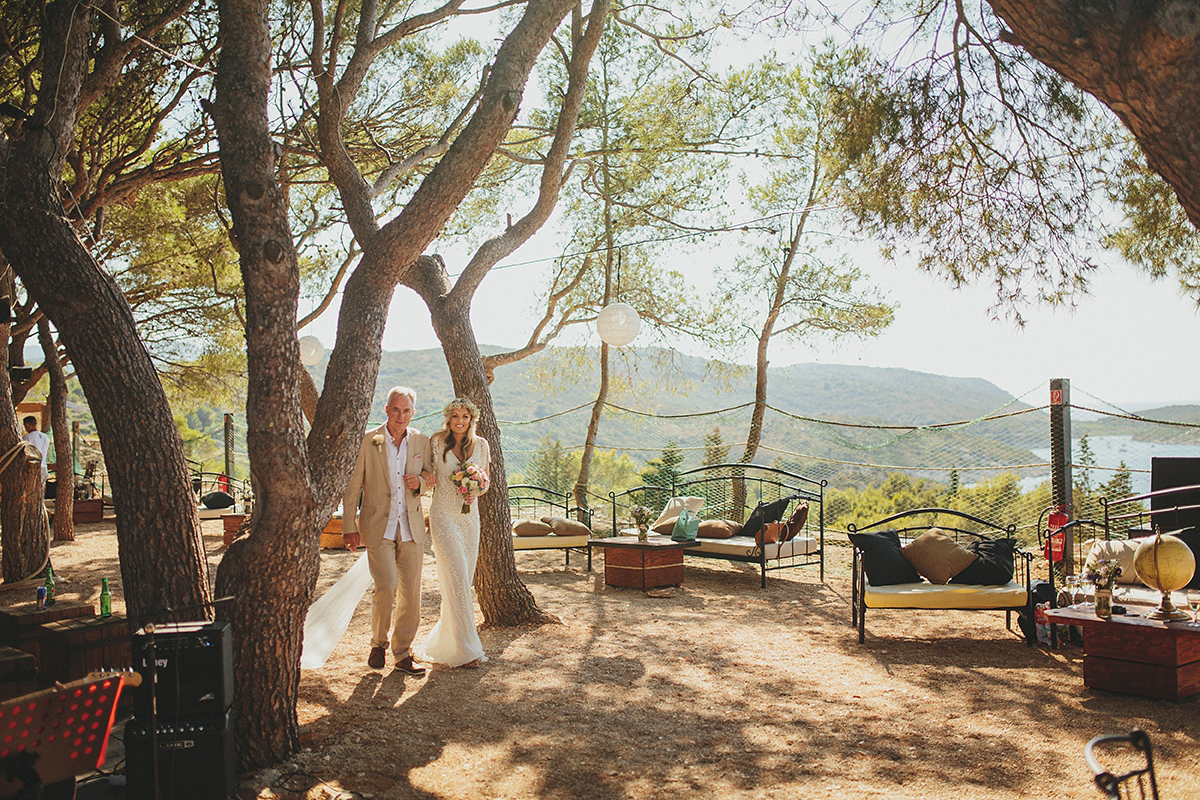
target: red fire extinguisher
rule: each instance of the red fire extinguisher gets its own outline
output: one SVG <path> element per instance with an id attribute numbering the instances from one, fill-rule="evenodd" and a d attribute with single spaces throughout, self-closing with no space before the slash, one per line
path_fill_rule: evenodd
<path id="1" fill-rule="evenodd" d="M 1062 562 L 1065 548 L 1066 532 L 1059 530 L 1069 522 L 1069 514 L 1064 506 L 1059 506 L 1048 515 L 1048 530 L 1049 534 L 1044 545 L 1044 558 L 1053 563 Z"/>

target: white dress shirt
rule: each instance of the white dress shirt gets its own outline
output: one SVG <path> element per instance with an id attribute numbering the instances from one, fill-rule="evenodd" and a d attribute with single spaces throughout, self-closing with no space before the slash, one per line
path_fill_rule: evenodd
<path id="1" fill-rule="evenodd" d="M 399 531 L 399 541 L 414 541 L 409 525 L 407 510 L 407 499 L 409 492 L 403 481 L 404 472 L 408 454 L 408 439 L 406 434 L 398 447 L 389 433 L 386 439 L 387 454 L 391 495 L 391 505 L 388 522 L 384 538 L 390 540 L 396 540 Z"/>

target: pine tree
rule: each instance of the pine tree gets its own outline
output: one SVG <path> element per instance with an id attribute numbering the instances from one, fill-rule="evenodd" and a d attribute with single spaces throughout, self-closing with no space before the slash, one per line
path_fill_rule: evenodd
<path id="1" fill-rule="evenodd" d="M 680 471 L 679 467 L 683 460 L 683 455 L 679 448 L 678 442 L 669 439 L 660 457 L 652 459 L 648 462 L 646 468 L 641 471 L 640 476 L 645 485 L 672 487 Z"/>
<path id="2" fill-rule="evenodd" d="M 704 442 L 705 452 L 702 464 L 708 466 L 725 463 L 730 451 L 730 446 L 724 444 L 719 425 L 714 427 L 712 431 L 705 436 Z"/>

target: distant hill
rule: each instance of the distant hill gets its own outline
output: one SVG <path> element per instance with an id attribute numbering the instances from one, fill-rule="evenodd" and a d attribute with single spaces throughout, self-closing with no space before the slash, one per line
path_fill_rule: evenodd
<path id="1" fill-rule="evenodd" d="M 940 467 L 1024 464 L 1034 460 L 1030 449 L 1046 444 L 1047 424 L 1045 414 L 1032 414 L 933 433 L 834 427 L 795 417 L 863 424 L 915 426 L 977 419 L 1003 408 L 1007 411 L 1029 408 L 984 379 L 947 377 L 903 369 L 819 364 L 800 364 L 769 371 L 769 404 L 785 413 L 769 413 L 764 423 L 762 463 L 778 463 L 831 477 L 853 472 L 855 484 L 884 477 L 886 470 L 838 466 L 841 462 Z M 745 440 L 749 417 L 747 409 L 716 415 L 661 419 L 740 406 L 753 401 L 753 373 L 748 369 L 654 348 L 618 350 L 610 404 L 660 418 L 609 412 L 602 421 L 598 446 L 624 451 L 640 463 L 658 455 L 668 440 L 675 440 L 685 452 L 685 467 L 699 465 L 706 434 L 719 424 L 726 443 Z M 497 370 L 492 392 L 497 418 L 501 420 L 506 458 L 512 471 L 522 471 L 542 439 L 560 440 L 567 448 L 581 446 L 599 378 L 595 352 L 553 349 Z M 387 389 L 396 384 L 411 386 L 418 394 L 418 427 L 429 432 L 440 425 L 439 407 L 454 394 L 441 349 L 383 353 L 372 419 L 381 421 Z M 545 421 L 541 418 L 581 406 L 585 407 Z M 820 459 L 822 464 L 806 463 L 803 456 Z M 945 470 L 928 475 L 945 481 Z M 742 449 L 735 445 L 730 456 L 736 458 Z"/>
<path id="2" fill-rule="evenodd" d="M 1013 397 L 984 379 L 947 377 L 903 369 L 819 364 L 801 364 L 768 370 L 770 403 L 798 414 L 919 425 L 979 417 L 1013 401 Z M 753 400 L 753 373 L 749 369 L 656 349 L 634 349 L 622 352 L 629 384 L 613 392 L 612 403 L 666 415 L 735 405 Z M 599 378 L 598 366 L 582 370 L 566 366 L 562 352 L 553 349 L 497 370 L 492 392 L 497 415 L 501 419 L 525 420 L 593 401 Z M 383 352 L 373 417 L 381 420 L 387 389 L 396 384 L 411 386 L 418 393 L 420 415 L 453 396 L 451 379 L 441 349 Z M 482 347 L 485 353 L 501 352 L 501 348 Z M 324 363 L 318 369 L 318 383 L 323 380 Z"/>

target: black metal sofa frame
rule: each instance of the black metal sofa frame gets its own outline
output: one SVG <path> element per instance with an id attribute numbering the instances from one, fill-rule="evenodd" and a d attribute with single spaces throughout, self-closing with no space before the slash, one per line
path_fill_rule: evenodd
<path id="1" fill-rule="evenodd" d="M 827 482 L 764 466 L 738 463 L 705 466 L 679 473 L 670 486 L 644 485 L 610 495 L 614 535 L 635 526 L 629 511 L 635 505 L 647 506 L 656 516 L 672 497 L 697 496 L 705 500 L 697 515 L 702 519 L 728 519 L 743 523 L 758 504 L 788 498 L 784 519 L 802 502 L 809 503 L 809 512 L 804 531 L 789 543 L 760 545 L 753 537 L 736 536 L 729 539 L 699 539 L 700 546 L 686 548 L 684 554 L 689 557 L 714 559 L 758 565 L 764 589 L 769 571 L 812 565 L 819 566 L 820 581 L 824 582 L 824 518 L 823 493 Z"/>
<path id="2" fill-rule="evenodd" d="M 561 493 L 544 487 L 526 484 L 508 486 L 508 501 L 511 518 L 514 522 L 523 518 L 540 519 L 544 517 L 564 517 L 583 522 L 590 529 L 594 511 L 574 505 L 570 493 Z M 592 554 L 588 536 L 565 536 L 555 535 L 526 537 L 528 536 L 512 536 L 514 551 L 562 549 L 565 554 L 565 566 L 570 567 L 570 554 L 574 552 L 587 557 L 587 572 L 592 570 Z"/>
<path id="3" fill-rule="evenodd" d="M 1024 600 L 1019 603 L 1008 602 L 996 587 L 961 584 L 902 584 L 898 587 L 880 587 L 897 592 L 892 598 L 875 593 L 870 599 L 870 608 L 885 609 L 963 610 L 1002 610 L 1006 612 L 1006 628 L 1012 631 L 1012 612 L 1025 612 L 1032 621 L 1032 554 L 1018 547 L 1015 552 L 1013 583 L 1024 583 Z M 902 540 L 914 538 L 932 527 L 936 527 L 961 543 L 999 538 L 1015 538 L 1015 525 L 1002 526 L 961 511 L 943 508 L 919 508 L 895 514 L 860 528 L 852 523 L 847 526 L 849 534 L 875 530 L 893 530 Z M 861 550 L 855 545 L 852 566 L 852 582 L 851 623 L 857 628 L 859 644 L 865 642 L 865 615 L 870 587 L 867 583 Z M 969 524 L 988 533 L 961 527 Z M 999 596 L 995 603 L 989 599 L 992 594 Z"/>

